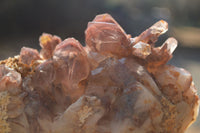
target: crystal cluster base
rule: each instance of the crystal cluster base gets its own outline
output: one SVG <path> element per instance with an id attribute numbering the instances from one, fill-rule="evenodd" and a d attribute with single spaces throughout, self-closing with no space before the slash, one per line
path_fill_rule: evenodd
<path id="1" fill-rule="evenodd" d="M 93 21 L 88 23 L 88 26 L 85 32 L 85 41 L 86 45 L 84 48 L 75 38 L 68 38 L 62 41 L 59 37 L 44 33 L 39 39 L 41 48 L 40 53 L 35 49 L 23 47 L 19 55 L 0 62 L 0 133 L 183 133 L 195 120 L 197 116 L 199 106 L 197 92 L 189 72 L 181 68 L 166 64 L 172 58 L 172 54 L 177 46 L 177 41 L 173 38 L 168 39 L 159 47 L 155 47 L 155 43 L 160 35 L 164 33 L 168 30 L 168 23 L 162 20 L 156 23 L 138 36 L 134 37 L 126 33 L 114 19 L 108 14 L 102 14 L 95 17 Z"/>

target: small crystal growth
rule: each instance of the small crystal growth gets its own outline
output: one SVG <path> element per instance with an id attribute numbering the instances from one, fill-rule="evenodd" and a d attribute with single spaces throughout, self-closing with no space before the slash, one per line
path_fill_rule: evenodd
<path id="1" fill-rule="evenodd" d="M 23 47 L 19 55 L 0 61 L 0 133 L 184 133 L 189 126 L 197 119 L 199 104 L 199 99 L 190 73 L 182 68 L 166 64 L 172 57 L 172 54 L 177 46 L 177 41 L 173 38 L 168 39 L 159 47 L 155 47 L 155 43 L 160 35 L 164 33 L 168 30 L 168 23 L 162 20 L 158 22 L 134 38 L 127 34 L 117 22 L 108 14 L 102 14 L 96 16 L 93 21 L 89 22 L 85 34 L 85 40 L 86 46 L 82 46 L 80 42 L 74 38 L 68 38 L 64 40 L 54 35 L 43 33 L 39 39 L 41 48 L 40 53 L 35 49 Z"/>

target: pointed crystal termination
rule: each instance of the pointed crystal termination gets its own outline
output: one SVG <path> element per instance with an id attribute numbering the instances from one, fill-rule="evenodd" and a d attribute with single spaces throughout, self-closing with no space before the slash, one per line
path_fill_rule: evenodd
<path id="1" fill-rule="evenodd" d="M 32 81 L 35 88 L 40 88 L 42 92 L 42 90 L 43 90 L 47 92 L 51 91 L 48 88 L 55 79 L 55 70 L 53 61 L 49 60 L 49 61 L 47 60 L 40 64 L 35 68 L 35 72 L 32 77 Z"/>
<path id="2" fill-rule="evenodd" d="M 25 64 L 30 65 L 33 61 L 41 59 L 40 58 L 40 56 L 37 50 L 35 49 L 24 47 L 21 49 L 19 60 L 20 62 Z"/>
<path id="3" fill-rule="evenodd" d="M 98 15 L 94 18 L 93 22 L 99 22 L 108 23 L 112 23 L 118 26 L 118 27 L 121 31 L 125 33 L 125 31 L 123 29 L 111 15 L 107 14 L 101 14 L 103 15 Z"/>
<path id="4" fill-rule="evenodd" d="M 91 48 L 91 50 L 96 51 L 102 54 L 108 55 L 127 56 L 131 54 L 130 43 L 130 39 L 119 25 L 110 15 L 106 14 L 102 15 L 98 15 L 93 21 L 88 23 L 88 27 L 85 32 L 87 46 Z"/>
<path id="5" fill-rule="evenodd" d="M 147 60 L 147 64 L 146 65 L 149 72 L 152 72 L 157 69 L 156 68 L 164 65 L 172 58 L 172 54 L 176 47 L 177 47 L 177 43 L 176 39 L 172 38 L 168 38 L 163 44 L 161 47 L 153 48 L 152 50 L 152 54 L 148 56 L 146 62 Z"/>
<path id="6" fill-rule="evenodd" d="M 153 45 L 154 45 L 154 44 L 157 40 L 159 36 L 165 33 L 168 29 L 168 23 L 166 21 L 162 20 L 159 21 L 153 25 L 148 29 L 141 33 L 136 39 L 135 43 L 139 42 L 140 41 L 144 41 L 142 42 L 147 43 Z"/>
<path id="7" fill-rule="evenodd" d="M 150 27 L 151 31 L 152 34 L 156 34 L 160 35 L 165 33 L 168 29 L 168 23 L 166 22 L 167 21 L 161 20 L 159 21 L 152 26 Z"/>
<path id="8" fill-rule="evenodd" d="M 168 38 L 161 47 L 161 51 L 165 51 L 166 50 L 170 56 L 172 54 L 178 45 L 176 44 L 178 44 L 176 39 L 172 37 L 170 38 Z"/>
<path id="9" fill-rule="evenodd" d="M 15 71 L 4 65 L 0 65 L 0 92 L 11 88 L 11 89 L 14 88 L 18 88 L 18 87 L 21 83 L 22 82 L 21 75 L 21 74 Z"/>
<path id="10" fill-rule="evenodd" d="M 40 45 L 42 48 L 40 54 L 44 59 L 47 59 L 52 58 L 53 54 L 53 52 L 55 48 L 61 41 L 60 37 L 54 35 L 53 37 L 51 34 L 43 33 L 41 37 L 40 35 L 39 42 L 40 40 Z"/>
<path id="11" fill-rule="evenodd" d="M 83 47 L 76 39 L 72 38 L 67 38 L 69 39 L 66 39 L 58 45 L 57 45 L 53 54 L 53 57 L 54 63 L 57 67 L 56 74 L 56 80 L 60 82 L 62 84 L 63 88 L 63 92 L 67 95 L 71 93 L 71 97 L 78 95 L 78 96 L 82 95 L 82 94 L 84 90 L 83 89 L 79 89 L 79 83 L 87 78 L 89 74 L 89 63 L 87 58 L 87 54 L 83 48 Z"/>
<path id="12" fill-rule="evenodd" d="M 58 37 L 47 34 L 43 34 L 40 38 L 40 45 L 42 49 L 40 53 L 33 49 L 29 48 L 22 48 L 20 55 L 0 61 L 0 133 L 182 133 L 197 119 L 199 104 L 199 98 L 190 73 L 181 68 L 165 64 L 172 58 L 172 54 L 177 46 L 177 42 L 174 38 L 170 38 L 165 41 L 161 47 L 154 47 L 156 41 L 160 35 L 167 31 L 167 24 L 163 19 L 152 26 L 137 37 L 132 37 L 126 33 L 114 19 L 108 14 L 97 15 L 93 21 L 88 23 L 88 26 L 85 32 L 86 38 L 86 47 L 82 46 L 79 41 L 73 38 L 68 38 L 63 41 Z M 2 131 L 2 122 L 4 126 Z"/>
<path id="13" fill-rule="evenodd" d="M 133 50 L 132 54 L 140 58 L 144 59 L 149 55 L 151 54 L 151 46 L 149 44 L 139 41 L 141 42 L 139 42 L 133 46 Z"/>

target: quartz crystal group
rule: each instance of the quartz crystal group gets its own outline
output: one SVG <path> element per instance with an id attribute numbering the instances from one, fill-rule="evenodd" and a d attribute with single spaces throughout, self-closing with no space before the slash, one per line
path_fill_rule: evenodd
<path id="1" fill-rule="evenodd" d="M 187 71 L 181 68 L 166 64 L 172 57 L 173 52 L 177 46 L 177 41 L 173 38 L 168 39 L 159 47 L 155 47 L 155 43 L 160 35 L 164 33 L 168 30 L 168 23 L 162 20 L 158 22 L 134 38 L 125 32 L 115 20 L 108 14 L 102 14 L 95 17 L 93 21 L 89 22 L 85 34 L 85 40 L 86 46 L 82 46 L 79 41 L 73 38 L 69 38 L 62 40 L 57 36 L 45 33 L 39 38 L 41 49 L 39 53 L 36 49 L 22 47 L 20 54 L 12 58 L 9 58 L 0 62 L 0 133 L 184 133 L 187 128 L 194 122 L 197 116 L 199 107 L 197 91 L 192 80 L 191 74 Z"/>

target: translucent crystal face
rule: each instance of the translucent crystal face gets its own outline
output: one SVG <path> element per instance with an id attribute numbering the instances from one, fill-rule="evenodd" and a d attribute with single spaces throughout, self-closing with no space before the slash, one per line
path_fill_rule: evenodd
<path id="1" fill-rule="evenodd" d="M 40 45 L 42 48 L 40 52 L 34 49 L 22 47 L 20 55 L 0 62 L 0 133 L 99 133 L 183 133 L 195 120 L 197 116 L 199 106 L 197 92 L 190 73 L 181 68 L 165 64 L 172 58 L 172 54 L 177 46 L 177 41 L 173 38 L 167 39 L 160 48 L 154 46 L 159 36 L 168 30 L 168 23 L 162 20 L 156 23 L 138 36 L 132 38 L 131 35 L 127 35 L 120 25 L 108 14 L 102 14 L 95 17 L 93 21 L 88 23 L 88 26 L 85 32 L 86 40 L 86 45 L 84 48 L 75 38 L 68 38 L 62 41 L 59 37 L 44 33 L 40 38 Z"/>
<path id="2" fill-rule="evenodd" d="M 168 38 L 161 47 L 161 49 L 165 49 L 169 52 L 169 56 L 170 55 L 173 53 L 177 46 L 177 41 L 173 38 Z"/>
<path id="3" fill-rule="evenodd" d="M 138 58 L 143 58 L 144 59 L 149 55 L 151 54 L 151 46 L 149 44 L 139 41 L 141 42 L 139 42 L 134 45 L 133 46 L 133 53 L 134 55 L 140 57 Z"/>

